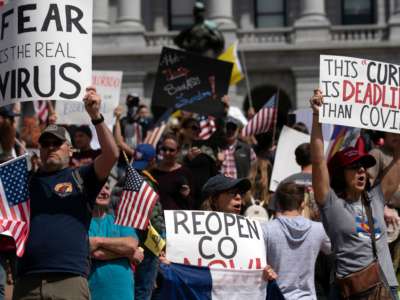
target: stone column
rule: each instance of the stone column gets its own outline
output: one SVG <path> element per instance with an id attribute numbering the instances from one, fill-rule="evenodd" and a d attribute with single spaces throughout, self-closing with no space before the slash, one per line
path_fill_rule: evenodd
<path id="1" fill-rule="evenodd" d="M 389 40 L 393 41 L 397 41 L 400 40 L 400 0 L 394 0 L 394 10 L 390 17 L 389 22 Z"/>
<path id="2" fill-rule="evenodd" d="M 296 104 L 296 108 L 305 108 L 309 107 L 309 100 L 311 96 L 313 91 L 319 84 L 319 69 L 314 67 L 293 67 L 292 69 L 295 79 L 296 95 L 295 99 L 297 99 Z"/>
<path id="3" fill-rule="evenodd" d="M 109 24 L 109 11 L 108 13 L 109 7 L 109 0 L 95 0 L 93 3 L 93 26 L 96 27 L 107 27 Z"/>
<path id="4" fill-rule="evenodd" d="M 329 29 L 330 23 L 326 15 L 325 8 L 325 4 L 324 0 L 300 0 L 300 4 L 301 9 L 299 17 L 294 23 L 295 33 L 295 42 L 325 41 L 330 39 Z"/>
<path id="5" fill-rule="evenodd" d="M 144 30 L 142 22 L 141 13 L 141 0 L 118 0 L 118 6 L 117 25 L 124 27 L 135 28 L 141 31 Z M 99 0 L 94 0 L 97 1 Z"/>
<path id="6" fill-rule="evenodd" d="M 209 19 L 213 21 L 218 24 L 221 29 L 227 28 L 227 29 L 236 27 L 235 23 L 233 20 L 233 11 L 232 0 L 223 0 L 225 1 L 217 0 L 209 0 L 207 3 L 206 10 L 208 14 Z"/>
<path id="7" fill-rule="evenodd" d="M 386 5 L 385 0 L 377 0 L 377 22 L 375 22 L 379 25 L 385 25 L 386 23 Z"/>

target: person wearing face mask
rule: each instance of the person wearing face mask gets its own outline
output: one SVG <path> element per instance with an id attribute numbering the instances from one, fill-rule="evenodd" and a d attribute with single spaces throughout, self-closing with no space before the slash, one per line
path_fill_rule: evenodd
<path id="1" fill-rule="evenodd" d="M 218 160 L 221 168 L 220 172 L 226 176 L 234 178 L 248 177 L 252 163 L 256 161 L 256 155 L 253 149 L 247 144 L 243 142 L 238 139 L 242 125 L 240 121 L 232 117 L 227 117 L 225 124 L 225 133 L 224 140 L 225 142 L 222 149 L 218 154 Z"/>

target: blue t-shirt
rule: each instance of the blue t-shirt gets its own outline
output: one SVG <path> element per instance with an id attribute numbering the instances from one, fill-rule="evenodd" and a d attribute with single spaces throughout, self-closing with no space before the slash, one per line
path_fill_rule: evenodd
<path id="1" fill-rule="evenodd" d="M 35 173 L 30 180 L 29 187 L 31 214 L 30 232 L 28 237 L 24 256 L 18 262 L 18 275 L 20 276 L 37 273 L 47 273 L 51 272 L 76 274 L 87 277 L 89 270 L 89 246 L 88 233 L 91 217 L 91 208 L 104 183 L 99 181 L 96 176 L 93 164 L 79 168 L 79 173 L 84 185 L 79 185 L 73 169 L 69 168 L 50 173 Z"/>
<path id="2" fill-rule="evenodd" d="M 133 272 L 130 266 L 129 260 L 126 258 L 122 258 L 108 261 L 96 260 L 92 260 L 91 272 L 89 276 L 89 286 L 93 300 L 105 300 L 116 299 L 123 300 L 125 299 L 130 300 L 134 299 L 134 294 L 133 290 L 134 286 L 134 281 Z M 132 237 L 137 240 L 138 238 L 134 228 L 121 226 L 114 224 L 114 216 L 110 215 L 107 215 L 102 218 L 93 218 L 90 225 L 89 234 L 90 237 L 106 237 L 110 238 L 115 237 Z"/>

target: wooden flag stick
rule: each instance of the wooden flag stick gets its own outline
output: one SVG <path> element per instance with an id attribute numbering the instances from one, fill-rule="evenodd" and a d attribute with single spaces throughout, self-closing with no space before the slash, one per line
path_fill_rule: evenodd
<path id="1" fill-rule="evenodd" d="M 125 161 L 129 167 L 130 163 L 127 155 L 125 152 L 125 151 L 122 151 Z"/>

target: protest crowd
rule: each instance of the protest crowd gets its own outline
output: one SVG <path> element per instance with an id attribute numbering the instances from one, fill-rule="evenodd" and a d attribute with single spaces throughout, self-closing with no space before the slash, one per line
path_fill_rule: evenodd
<path id="1" fill-rule="evenodd" d="M 360 113 L 361 126 L 347 127 L 331 122 L 329 137 L 324 136 L 322 123 L 331 117 L 332 108 L 326 108 L 333 99 L 322 86 L 310 92 L 308 112 L 309 124 L 299 121 L 284 125 L 278 120 L 279 92 L 266 96 L 265 104 L 257 111 L 251 106 L 245 111 L 233 106 L 228 92 L 232 63 L 164 47 L 162 51 L 151 105 L 133 92 L 121 102 L 119 98 L 122 74 L 117 75 L 117 102 L 107 116 L 103 109 L 109 104 L 97 81 L 90 85 L 73 77 L 73 72 L 62 70 L 49 81 L 59 77 L 77 89 L 73 94 L 68 87 L 57 95 L 38 97 L 40 86 L 28 97 L 28 83 L 19 72 L 19 92 L 2 89 L 0 102 L 0 300 L 57 299 L 129 300 L 172 299 L 399 299 L 400 257 L 400 134 L 393 130 L 371 130 L 363 107 Z M 89 33 L 85 15 L 79 8 L 71 5 L 66 8 L 66 32 L 74 31 L 83 36 Z M 357 99 L 359 92 L 346 95 L 343 111 L 337 110 L 333 119 L 344 119 L 359 112 L 348 108 L 378 101 Z M 57 4 L 51 5 L 41 31 L 49 30 L 54 22 L 58 31 L 62 31 Z M 27 28 L 27 14 L 37 6 L 19 6 L 18 32 L 33 32 L 35 27 Z M 2 35 L 13 28 L 11 21 L 14 11 L 2 14 Z M 321 56 L 321 64 L 338 59 Z M 65 63 L 64 68 L 79 69 L 78 65 Z M 356 73 L 360 65 L 355 59 L 352 65 Z M 93 71 L 93 76 L 100 76 L 101 71 Z M 329 71 L 320 76 L 335 76 Z M 179 41 L 185 43 L 186 36 L 180 36 Z M 43 84 L 49 78 L 36 79 Z M 172 85 L 186 77 L 179 85 Z M 183 91 L 178 98 L 176 90 Z"/>

